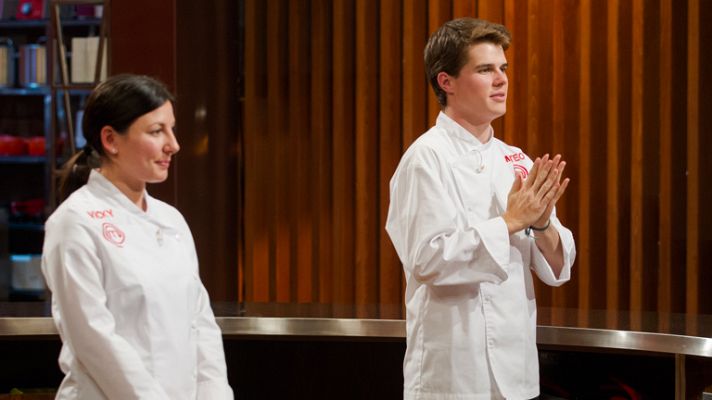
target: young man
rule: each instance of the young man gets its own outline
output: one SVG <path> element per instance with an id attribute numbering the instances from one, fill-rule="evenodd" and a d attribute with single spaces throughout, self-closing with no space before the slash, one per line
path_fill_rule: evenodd
<path id="1" fill-rule="evenodd" d="M 573 236 L 557 219 L 553 208 L 570 181 L 561 178 L 565 163 L 559 155 L 552 158 L 546 155 L 532 162 L 520 149 L 508 145 L 494 137 L 491 122 L 505 113 L 508 80 L 506 74 L 507 62 L 504 54 L 511 36 L 504 26 L 470 18 L 449 21 L 431 36 L 425 49 L 426 72 L 442 108 L 435 125 L 412 144 L 403 156 L 390 184 L 391 200 L 386 228 L 403 264 L 406 278 L 407 348 L 404 363 L 404 399 L 530 399 L 539 395 L 538 357 L 536 345 L 536 308 L 531 270 L 546 284 L 559 286 L 568 280 L 575 255 Z"/>

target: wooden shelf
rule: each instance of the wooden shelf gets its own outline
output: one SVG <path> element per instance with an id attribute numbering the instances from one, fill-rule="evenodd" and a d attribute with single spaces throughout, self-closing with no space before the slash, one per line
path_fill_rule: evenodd
<path id="1" fill-rule="evenodd" d="M 47 161 L 45 156 L 29 156 L 25 155 L 21 156 L 4 156 L 0 155 L 0 164 L 43 164 Z"/>
<path id="2" fill-rule="evenodd" d="M 23 29 L 30 28 L 45 29 L 50 23 L 49 19 L 19 20 L 14 20 L 11 19 L 7 20 L 0 20 L 0 29 Z M 101 26 L 101 18 L 90 17 L 88 18 L 83 18 L 62 20 L 62 26 L 67 27 L 78 27 Z"/>

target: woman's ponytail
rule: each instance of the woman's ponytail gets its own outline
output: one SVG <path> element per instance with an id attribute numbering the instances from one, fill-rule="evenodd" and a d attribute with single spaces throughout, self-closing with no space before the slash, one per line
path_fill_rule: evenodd
<path id="1" fill-rule="evenodd" d="M 76 153 L 63 165 L 59 176 L 58 199 L 59 203 L 65 200 L 69 195 L 82 186 L 87 183 L 91 170 L 100 167 L 101 163 L 99 154 L 88 145 L 83 149 Z"/>

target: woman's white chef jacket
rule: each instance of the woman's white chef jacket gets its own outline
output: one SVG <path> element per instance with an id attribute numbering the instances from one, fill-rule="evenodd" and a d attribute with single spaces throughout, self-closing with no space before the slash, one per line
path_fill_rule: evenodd
<path id="1" fill-rule="evenodd" d="M 215 321 L 207 293 L 199 278 L 197 257 L 191 233 L 181 214 L 174 208 L 146 194 L 147 212 L 142 211 L 97 171 L 92 171 L 88 183 L 63 202 L 47 221 L 42 268 L 52 295 L 52 314 L 63 343 L 59 361 L 61 369 L 66 375 L 58 391 L 57 399 L 154 399 L 234 399 L 228 382 L 221 332 Z"/>
<path id="2" fill-rule="evenodd" d="M 502 216 L 514 178 L 515 169 L 527 174 L 533 163 L 522 151 L 493 137 L 484 145 L 444 113 L 440 113 L 435 126 L 415 141 L 405 153 L 390 183 L 391 200 L 386 227 L 404 267 L 406 280 L 407 348 L 404 363 L 404 399 L 445 399 L 452 400 L 504 398 L 511 399 L 531 399 L 539 394 L 538 358 L 536 344 L 536 305 L 530 268 L 548 285 L 558 286 L 568 280 L 575 253 L 573 235 L 553 215 L 551 223 L 560 234 L 564 252 L 564 267 L 559 277 L 555 275 L 532 239 L 521 232 L 510 236 Z"/>

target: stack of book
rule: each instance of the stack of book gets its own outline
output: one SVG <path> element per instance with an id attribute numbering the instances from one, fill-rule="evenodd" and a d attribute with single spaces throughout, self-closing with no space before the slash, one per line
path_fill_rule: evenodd
<path id="1" fill-rule="evenodd" d="M 99 44 L 99 37 L 73 37 L 71 43 L 71 81 L 74 83 L 89 83 L 94 82 Z M 107 53 L 105 44 L 102 60 L 100 80 L 106 79 Z"/>

